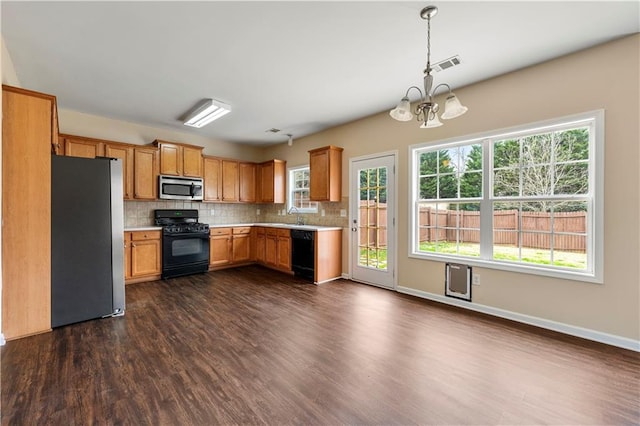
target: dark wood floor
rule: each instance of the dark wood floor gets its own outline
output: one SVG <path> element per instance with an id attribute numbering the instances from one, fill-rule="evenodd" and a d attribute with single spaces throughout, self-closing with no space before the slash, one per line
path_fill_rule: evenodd
<path id="1" fill-rule="evenodd" d="M 640 354 L 561 335 L 343 280 L 316 286 L 255 266 L 194 276 L 127 286 L 127 311 L 124 317 L 91 321 L 57 329 L 50 333 L 9 342 L 2 349 L 2 425 L 151 424 L 155 425 L 274 424 L 640 424 Z"/>

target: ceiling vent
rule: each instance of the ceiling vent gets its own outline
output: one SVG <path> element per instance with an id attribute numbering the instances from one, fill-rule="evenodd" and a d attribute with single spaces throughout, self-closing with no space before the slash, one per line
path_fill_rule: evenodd
<path id="1" fill-rule="evenodd" d="M 432 70 L 436 72 L 444 71 L 445 70 L 461 64 L 461 61 L 459 55 L 456 55 L 456 56 L 449 58 L 432 65 Z"/>
<path id="2" fill-rule="evenodd" d="M 272 128 L 265 131 L 267 133 L 278 133 L 282 130 L 276 128 Z"/>

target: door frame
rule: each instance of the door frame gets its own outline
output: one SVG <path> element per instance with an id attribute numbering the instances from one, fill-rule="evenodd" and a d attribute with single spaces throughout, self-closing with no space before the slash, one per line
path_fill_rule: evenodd
<path id="1" fill-rule="evenodd" d="M 348 234 L 348 278 L 352 281 L 353 273 L 353 236 L 354 232 L 351 231 L 354 217 L 359 212 L 354 212 L 352 208 L 352 192 L 354 188 L 353 173 L 354 163 L 359 161 L 376 159 L 376 158 L 389 156 L 393 157 L 394 169 L 394 184 L 392 189 L 394 194 L 393 201 L 394 216 L 392 224 L 393 233 L 392 238 L 395 249 L 392 253 L 387 252 L 387 259 L 391 255 L 393 259 L 394 270 L 392 272 L 392 287 L 389 287 L 372 283 L 365 283 L 367 284 L 390 290 L 397 291 L 398 284 L 397 263 L 398 258 L 397 254 L 398 250 L 398 223 L 397 219 L 398 215 L 398 168 L 399 150 L 393 150 L 378 153 L 370 154 L 349 158 L 349 209 L 348 222 L 346 230 Z M 390 235 L 387 235 L 388 240 Z"/>

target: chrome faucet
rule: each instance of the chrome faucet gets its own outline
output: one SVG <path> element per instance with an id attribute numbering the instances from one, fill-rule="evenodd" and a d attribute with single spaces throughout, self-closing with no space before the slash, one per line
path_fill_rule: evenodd
<path id="1" fill-rule="evenodd" d="M 294 209 L 295 210 L 296 216 L 296 225 L 304 225 L 304 221 L 299 210 L 296 206 L 293 206 L 289 209 L 288 214 L 293 214 Z"/>

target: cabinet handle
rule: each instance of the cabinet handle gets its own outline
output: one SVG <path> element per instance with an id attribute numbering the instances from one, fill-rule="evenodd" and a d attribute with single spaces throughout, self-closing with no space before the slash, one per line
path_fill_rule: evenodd
<path id="1" fill-rule="evenodd" d="M 136 244 L 134 243 L 133 242 L 131 246 L 133 247 L 136 247 Z"/>

